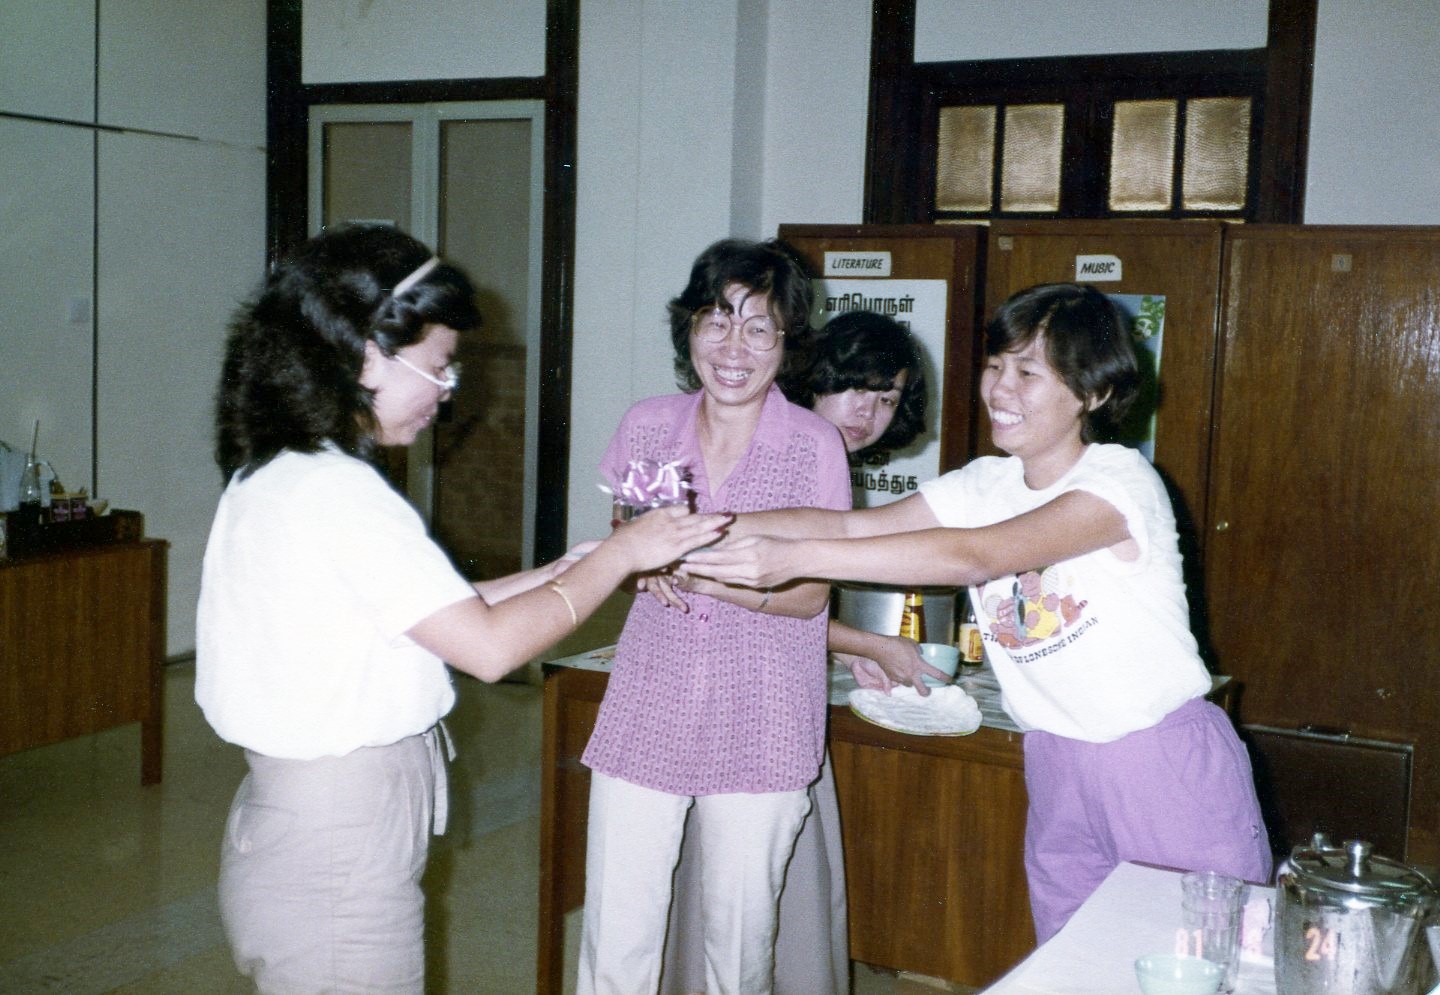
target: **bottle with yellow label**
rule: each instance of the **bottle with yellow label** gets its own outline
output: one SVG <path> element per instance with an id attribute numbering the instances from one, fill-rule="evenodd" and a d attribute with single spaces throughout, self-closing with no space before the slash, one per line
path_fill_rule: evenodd
<path id="1" fill-rule="evenodd" d="M 906 594 L 900 624 L 899 635 L 913 640 L 918 643 L 925 642 L 925 632 L 923 606 L 923 598 L 919 591 L 912 591 Z"/>
<path id="2" fill-rule="evenodd" d="M 984 662 L 981 636 L 974 609 L 967 596 L 965 619 L 959 627 L 957 643 L 960 650 L 960 665 L 970 671 L 982 667 Z"/>

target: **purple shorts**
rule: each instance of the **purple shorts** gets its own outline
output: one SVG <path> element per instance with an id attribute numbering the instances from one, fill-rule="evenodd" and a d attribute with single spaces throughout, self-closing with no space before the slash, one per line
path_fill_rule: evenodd
<path id="1" fill-rule="evenodd" d="M 1131 860 L 1185 870 L 1214 870 L 1256 883 L 1267 883 L 1272 869 L 1271 852 L 1257 801 L 1249 758 L 1225 711 L 1201 697 L 1181 705 L 1155 725 L 1108 743 L 1090 743 L 1032 730 L 1024 736 L 1025 776 L 1029 800 L 1025 842 L 1025 863 L 1037 940 L 1042 943 L 1056 932 L 1117 865 Z"/>

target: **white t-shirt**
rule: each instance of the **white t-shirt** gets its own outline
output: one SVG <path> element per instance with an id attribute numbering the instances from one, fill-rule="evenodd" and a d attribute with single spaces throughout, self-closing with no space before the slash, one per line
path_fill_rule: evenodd
<path id="1" fill-rule="evenodd" d="M 221 499 L 206 548 L 197 616 L 196 700 L 221 738 L 268 756 L 297 759 L 344 755 L 360 747 L 386 745 L 427 730 L 451 709 L 456 695 L 443 662 L 403 634 L 441 608 L 477 595 L 429 537 L 417 512 L 370 465 L 332 449 L 314 454 L 284 453 L 242 481 L 233 478 Z"/>
<path id="2" fill-rule="evenodd" d="M 987 653 L 1001 686 L 1004 706 L 1022 730 L 1036 729 L 1079 740 L 1104 743 L 1153 725 L 1183 703 L 1208 691 L 1212 685 L 1191 633 L 1173 512 L 1161 478 L 1137 451 L 1118 445 L 1089 445 L 1073 468 L 1051 487 L 1034 491 L 1024 483 L 1022 462 L 1016 457 L 985 457 L 921 486 L 920 491 L 941 526 L 981 527 L 1028 512 L 1071 490 L 1083 490 L 1107 501 L 1123 515 L 1140 555 L 1126 562 L 1107 549 L 988 582 L 969 591 Z"/>

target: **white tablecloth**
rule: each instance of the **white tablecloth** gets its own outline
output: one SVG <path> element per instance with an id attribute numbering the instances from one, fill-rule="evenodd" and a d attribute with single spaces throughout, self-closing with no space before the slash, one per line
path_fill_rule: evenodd
<path id="1" fill-rule="evenodd" d="M 985 995 L 1121 995 L 1140 992 L 1132 964 L 1144 954 L 1174 952 L 1180 921 L 1180 873 L 1134 864 L 1121 864 L 1058 933 L 993 986 L 985 990 Z M 1242 944 L 1246 947 L 1237 978 L 1236 995 L 1275 995 L 1272 950 L 1268 933 L 1273 917 L 1273 889 L 1251 885 Z"/>

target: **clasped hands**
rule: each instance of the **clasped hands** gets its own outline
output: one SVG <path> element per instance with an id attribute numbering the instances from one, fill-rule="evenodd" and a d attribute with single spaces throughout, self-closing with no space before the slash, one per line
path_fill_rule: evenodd
<path id="1" fill-rule="evenodd" d="M 715 595 L 726 588 L 770 589 L 802 575 L 793 566 L 789 554 L 795 541 L 767 536 L 727 537 L 716 543 L 691 552 L 681 559 L 659 570 L 636 576 L 635 590 L 648 592 L 664 606 L 688 612 L 689 607 L 681 592 L 689 592 Z"/>

